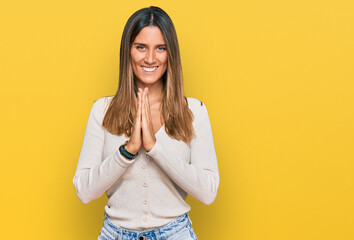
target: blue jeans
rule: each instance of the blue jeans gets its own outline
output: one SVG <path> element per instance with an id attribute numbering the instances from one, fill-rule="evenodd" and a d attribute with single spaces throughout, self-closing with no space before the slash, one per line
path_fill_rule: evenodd
<path id="1" fill-rule="evenodd" d="M 192 223 L 187 212 L 175 220 L 163 226 L 146 231 L 135 231 L 126 229 L 116 225 L 111 221 L 105 213 L 104 214 L 103 226 L 97 240 L 196 240 L 197 238 L 194 232 L 192 227 Z"/>

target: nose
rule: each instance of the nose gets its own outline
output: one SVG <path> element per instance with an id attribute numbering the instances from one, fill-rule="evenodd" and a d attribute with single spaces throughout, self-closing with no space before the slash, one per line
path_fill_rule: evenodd
<path id="1" fill-rule="evenodd" d="M 145 57 L 145 61 L 147 64 L 151 64 L 155 63 L 156 59 L 155 52 L 151 49 L 147 51 Z"/>

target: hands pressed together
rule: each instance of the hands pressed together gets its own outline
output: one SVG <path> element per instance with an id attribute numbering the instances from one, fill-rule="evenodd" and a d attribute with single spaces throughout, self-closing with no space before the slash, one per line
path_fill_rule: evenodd
<path id="1" fill-rule="evenodd" d="M 125 147 L 127 151 L 133 154 L 136 154 L 142 145 L 147 152 L 151 150 L 155 144 L 156 140 L 153 127 L 148 96 L 149 92 L 146 86 L 143 91 L 140 87 L 138 90 L 138 104 L 137 113 L 134 120 L 132 133 L 130 139 Z"/>

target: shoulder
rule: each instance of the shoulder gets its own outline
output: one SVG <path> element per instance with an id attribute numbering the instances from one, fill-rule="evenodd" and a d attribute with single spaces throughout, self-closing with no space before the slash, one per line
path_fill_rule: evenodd
<path id="1" fill-rule="evenodd" d="M 99 98 L 95 100 L 94 100 L 91 111 L 93 114 L 104 115 L 106 111 L 108 108 L 110 102 L 113 97 L 114 96 L 107 96 Z"/>
<path id="2" fill-rule="evenodd" d="M 194 111 L 198 111 L 203 107 L 204 103 L 200 100 L 196 98 L 188 97 L 186 97 L 188 104 L 189 107 L 192 111 L 194 114 Z"/>
<path id="3" fill-rule="evenodd" d="M 186 98 L 188 102 L 188 104 L 194 105 L 198 105 L 202 106 L 204 103 L 200 100 L 196 98 L 190 97 L 186 97 Z"/>
<path id="4" fill-rule="evenodd" d="M 204 102 L 200 100 L 195 98 L 187 97 L 188 105 L 191 110 L 192 111 L 194 116 L 193 123 L 194 129 L 197 131 L 206 127 L 204 126 L 209 126 L 210 124 L 209 118 L 208 111 Z"/>
<path id="5" fill-rule="evenodd" d="M 186 98 L 188 102 L 188 106 L 192 112 L 195 118 L 197 118 L 202 115 L 208 114 L 207 111 L 206 107 L 204 102 L 196 98 L 188 97 L 186 97 Z"/>

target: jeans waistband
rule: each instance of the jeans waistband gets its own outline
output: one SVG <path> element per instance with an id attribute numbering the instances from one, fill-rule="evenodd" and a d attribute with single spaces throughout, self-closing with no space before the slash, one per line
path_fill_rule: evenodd
<path id="1" fill-rule="evenodd" d="M 180 230 L 185 227 L 186 227 L 187 224 L 192 223 L 189 217 L 188 213 L 186 213 L 182 215 L 176 219 L 165 225 L 150 230 L 140 231 L 126 229 L 115 224 L 109 219 L 107 214 L 104 211 L 104 225 L 107 224 L 107 226 L 106 227 L 117 234 L 119 234 L 133 237 L 135 239 L 156 239 L 165 238 L 172 235 Z"/>

